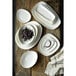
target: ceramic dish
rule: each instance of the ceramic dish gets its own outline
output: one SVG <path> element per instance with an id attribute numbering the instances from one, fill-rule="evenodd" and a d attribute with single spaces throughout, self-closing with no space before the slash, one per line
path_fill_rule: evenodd
<path id="1" fill-rule="evenodd" d="M 28 24 L 24 24 L 22 27 L 21 29 L 20 27 L 19 34 L 19 38 L 22 43 L 27 44 L 31 43 L 34 39 L 36 39 L 38 32 L 38 28 L 34 25 L 30 24 L 26 23 Z M 22 30 L 26 29 L 26 28 L 32 31 L 33 33 L 33 34 L 32 38 L 25 41 L 21 38 L 21 36 L 22 32 L 21 34 Z"/>
<path id="2" fill-rule="evenodd" d="M 22 49 L 27 49 L 25 50 L 30 49 L 36 45 L 40 38 L 42 33 L 42 28 L 40 24 L 35 21 L 30 21 L 32 22 L 28 22 L 28 23 L 24 25 L 26 26 L 30 25 L 35 31 L 34 30 L 35 34 L 35 35 L 32 40 L 27 41 L 24 43 L 20 41 L 19 36 L 19 32 L 21 28 L 18 29 L 16 33 L 15 38 L 16 43 L 18 46 L 19 47 Z"/>
<path id="3" fill-rule="evenodd" d="M 58 39 L 53 35 L 49 33 L 45 35 L 44 35 L 40 41 L 38 45 L 38 50 L 41 54 L 45 56 L 49 56 L 56 52 L 59 48 L 60 47 L 60 43 Z"/>
<path id="4" fill-rule="evenodd" d="M 20 23 L 25 23 L 29 21 L 30 21 L 31 17 L 31 15 L 27 10 L 23 9 L 18 9 L 16 14 L 18 21 L 22 22 Z"/>
<path id="5" fill-rule="evenodd" d="M 59 28 L 59 26 L 61 23 L 61 21 L 59 17 L 55 11 L 53 10 L 51 6 L 50 6 L 46 3 L 42 1 L 38 3 L 33 7 L 33 8 L 31 12 L 32 12 L 32 14 L 36 20 L 40 23 L 45 27 L 48 29 L 56 29 L 58 26 Z"/>
<path id="6" fill-rule="evenodd" d="M 36 64 L 38 57 L 37 53 L 34 51 L 26 51 L 26 52 L 22 54 L 20 61 L 21 66 L 24 68 L 30 68 L 34 66 Z"/>

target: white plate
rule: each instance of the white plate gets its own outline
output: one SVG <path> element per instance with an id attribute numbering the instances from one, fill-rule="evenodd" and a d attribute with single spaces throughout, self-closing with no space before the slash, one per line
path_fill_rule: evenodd
<path id="1" fill-rule="evenodd" d="M 49 56 L 56 52 L 59 48 L 60 47 L 60 43 L 59 40 L 55 36 L 49 33 L 43 36 L 38 45 L 38 50 L 41 54 L 45 56 Z M 48 42 L 48 41 L 50 41 Z M 47 47 L 47 46 L 49 46 Z M 50 42 L 50 43 L 49 42 Z"/>
<path id="2" fill-rule="evenodd" d="M 19 32 L 24 29 L 27 28 L 33 31 L 33 37 L 31 39 L 24 41 L 25 40 L 20 38 L 21 37 L 19 33 L 19 38 L 21 42 L 25 44 L 29 44 L 30 43 L 35 39 L 36 39 L 38 32 L 38 28 L 34 25 L 30 24 L 26 23 L 28 24 L 24 24 L 20 29 Z"/>
<path id="3" fill-rule="evenodd" d="M 17 31 L 15 37 L 15 41 L 19 48 L 20 47 L 22 49 L 27 49 L 25 50 L 30 49 L 36 45 L 40 38 L 42 34 L 42 28 L 40 24 L 35 21 L 30 21 L 32 22 L 28 22 L 28 23 L 24 25 L 28 25 L 28 24 L 34 27 L 35 28 L 36 26 L 38 30 L 38 34 L 36 34 L 36 38 L 35 36 L 33 40 L 31 43 L 27 44 L 27 41 L 26 44 L 23 44 L 20 40 L 18 34 L 19 36 L 19 33 L 20 27 Z"/>
<path id="4" fill-rule="evenodd" d="M 51 6 L 50 6 L 46 3 L 42 1 L 38 3 L 33 7 L 33 8 L 31 12 L 32 12 L 32 14 L 36 20 L 42 24 L 42 25 L 48 29 L 56 29 L 58 26 L 59 28 L 59 26 L 61 23 L 61 21 L 59 17 L 55 11 L 53 10 Z"/>
<path id="5" fill-rule="evenodd" d="M 20 22 L 25 23 L 29 21 L 30 21 L 31 17 L 31 15 L 27 10 L 23 9 L 18 9 L 16 14 L 17 18 Z"/>
<path id="6" fill-rule="evenodd" d="M 30 68 L 34 66 L 37 61 L 38 57 L 37 53 L 34 51 L 26 51 L 26 52 L 22 54 L 20 61 L 21 66 L 24 68 Z"/>

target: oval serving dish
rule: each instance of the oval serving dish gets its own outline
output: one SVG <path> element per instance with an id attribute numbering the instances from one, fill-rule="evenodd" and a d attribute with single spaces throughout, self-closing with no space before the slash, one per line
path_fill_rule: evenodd
<path id="1" fill-rule="evenodd" d="M 51 29 L 52 30 L 57 28 L 57 26 L 58 28 L 61 23 L 61 20 L 60 19 L 56 12 L 53 10 L 53 8 L 46 3 L 42 1 L 38 3 L 33 7 L 33 8 L 31 12 L 32 12 L 32 14 L 36 20 L 40 23 L 45 27 L 48 29 Z"/>

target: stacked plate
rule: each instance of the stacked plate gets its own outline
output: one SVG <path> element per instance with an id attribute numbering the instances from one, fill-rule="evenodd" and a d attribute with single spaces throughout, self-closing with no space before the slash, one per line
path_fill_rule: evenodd
<path id="1" fill-rule="evenodd" d="M 31 17 L 31 15 L 29 11 L 24 9 L 18 9 L 16 14 L 18 21 L 22 23 L 26 23 L 26 22 L 30 21 Z"/>
<path id="2" fill-rule="evenodd" d="M 56 52 L 59 48 L 60 47 L 60 43 L 58 39 L 53 35 L 49 33 L 45 35 L 44 35 L 40 41 L 38 45 L 38 50 L 41 54 L 45 56 L 49 56 Z"/>
<path id="3" fill-rule="evenodd" d="M 22 49 L 30 49 L 36 45 L 40 38 L 42 33 L 42 28 L 40 24 L 35 21 L 31 21 L 31 22 L 26 23 L 28 24 L 24 24 L 24 26 L 20 27 L 17 32 L 15 36 L 15 40 L 18 46 Z M 33 31 L 34 35 L 30 40 L 22 41 L 24 40 L 20 39 L 20 33 L 19 35 L 20 30 L 25 29 L 23 28 L 27 28 Z"/>
<path id="4" fill-rule="evenodd" d="M 52 30 L 57 28 L 57 26 L 58 28 L 61 23 L 61 21 L 59 17 L 56 12 L 51 8 L 53 7 L 51 7 L 46 3 L 42 1 L 38 3 L 33 7 L 32 12 L 32 14 L 36 20 L 40 23 L 45 27 L 48 29 L 51 29 Z"/>

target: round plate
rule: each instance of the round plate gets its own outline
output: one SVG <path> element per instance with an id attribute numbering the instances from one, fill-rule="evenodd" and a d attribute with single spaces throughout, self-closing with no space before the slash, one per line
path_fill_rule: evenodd
<path id="1" fill-rule="evenodd" d="M 42 28 L 40 24 L 35 21 L 32 21 L 26 24 L 32 24 L 30 25 L 34 27 L 35 26 L 36 26 L 38 30 L 38 33 L 31 43 L 27 44 L 25 44 L 21 43 L 21 42 L 18 35 L 19 33 L 20 27 L 16 33 L 15 38 L 16 43 L 18 46 L 19 47 L 22 49 L 27 49 L 25 50 L 30 49 L 36 45 L 40 38 L 42 34 Z"/>
<path id="2" fill-rule="evenodd" d="M 34 51 L 27 51 L 23 54 L 22 55 L 20 61 L 21 66 L 24 68 L 30 68 L 35 65 L 36 61 L 37 63 L 38 56 L 36 52 Z"/>
<path id="3" fill-rule="evenodd" d="M 27 10 L 23 9 L 18 9 L 16 14 L 17 16 L 17 18 L 20 22 L 25 23 L 29 21 L 30 21 L 31 17 L 31 15 Z"/>

